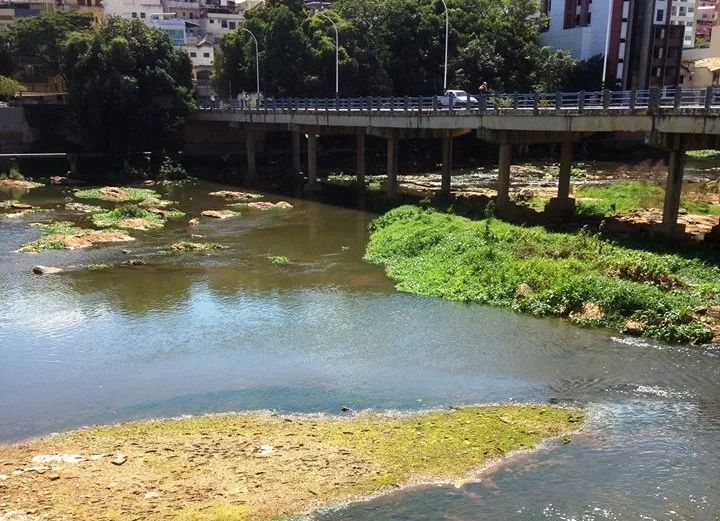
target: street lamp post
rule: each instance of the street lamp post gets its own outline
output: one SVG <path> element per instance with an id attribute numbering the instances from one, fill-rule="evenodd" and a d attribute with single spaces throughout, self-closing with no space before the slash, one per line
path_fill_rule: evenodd
<path id="1" fill-rule="evenodd" d="M 604 56 L 603 65 L 601 85 L 601 90 L 604 90 L 606 85 L 606 78 L 608 59 L 609 48 L 611 28 L 612 22 L 613 4 L 613 0 L 608 0 L 608 11 L 607 22 L 606 35 Z"/>
<path id="2" fill-rule="evenodd" d="M 255 36 L 249 29 L 242 27 L 243 30 L 250 34 L 253 40 L 255 45 L 256 55 L 256 89 L 257 101 L 259 104 L 260 94 L 260 85 L 259 62 L 259 53 L 258 44 L 257 40 Z"/>
<path id="3" fill-rule="evenodd" d="M 449 14 L 445 0 L 441 0 L 444 8 L 446 21 L 445 28 L 445 53 L 444 70 L 444 74 L 443 91 L 447 90 L 447 77 L 448 55 L 448 51 L 449 29 Z"/>
<path id="4" fill-rule="evenodd" d="M 332 25 L 334 29 L 335 33 L 335 91 L 336 99 L 339 94 L 339 36 L 337 27 L 335 23 L 331 18 L 326 15 L 322 13 L 317 13 L 322 17 L 329 21 Z"/>

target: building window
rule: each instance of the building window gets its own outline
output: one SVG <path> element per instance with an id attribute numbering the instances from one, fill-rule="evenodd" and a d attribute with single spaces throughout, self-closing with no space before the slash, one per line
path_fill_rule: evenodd
<path id="1" fill-rule="evenodd" d="M 676 16 L 677 14 L 677 6 L 672 6 L 671 11 L 672 16 Z"/>
<path id="2" fill-rule="evenodd" d="M 195 52 L 190 52 L 190 57 L 194 58 L 197 57 L 197 53 Z"/>
<path id="3" fill-rule="evenodd" d="M 215 20 L 211 18 L 210 21 L 209 19 L 210 24 L 214 24 L 215 22 Z"/>
<path id="4" fill-rule="evenodd" d="M 189 14 L 189 18 L 192 19 L 194 18 L 194 16 L 193 12 L 190 12 Z"/>
<path id="5" fill-rule="evenodd" d="M 684 75 L 680 75 L 679 78 L 679 83 L 682 84 L 684 83 Z"/>
<path id="6" fill-rule="evenodd" d="M 679 16 L 686 16 L 686 12 L 687 8 L 684 6 L 680 6 L 679 9 Z"/>
<path id="7" fill-rule="evenodd" d="M 208 51 L 207 53 L 203 53 L 203 57 L 205 58 L 209 58 L 210 57 L 210 53 Z"/>
<path id="8" fill-rule="evenodd" d="M 690 6 L 688 6 L 687 11 L 688 14 L 693 13 L 694 13 L 694 7 Z"/>
<path id="9" fill-rule="evenodd" d="M 691 39 L 691 36 L 687 35 L 689 36 L 685 36 L 684 39 L 686 41 L 691 41 L 692 37 Z"/>
<path id="10" fill-rule="evenodd" d="M 147 18 L 146 17 L 146 13 L 145 12 L 141 12 L 140 14 L 140 18 L 143 19 Z"/>
<path id="11" fill-rule="evenodd" d="M 691 27 L 693 26 L 693 22 L 691 21 L 687 21 L 686 24 L 687 27 Z"/>
<path id="12" fill-rule="evenodd" d="M 590 25 L 591 23 L 591 17 L 592 13 L 590 12 L 588 12 L 587 17 L 587 25 Z"/>
<path id="13" fill-rule="evenodd" d="M 657 12 L 656 17 L 656 21 L 661 22 L 664 20 L 664 11 L 663 9 L 659 9 Z M 681 10 L 681 15 L 683 15 L 682 11 L 682 7 Z"/>
<path id="14" fill-rule="evenodd" d="M 229 24 L 229 29 L 233 30 L 236 29 L 236 22 L 230 21 Z"/>
<path id="15" fill-rule="evenodd" d="M 131 14 L 132 18 L 137 18 L 137 12 L 132 12 Z"/>
<path id="16" fill-rule="evenodd" d="M 227 28 L 227 20 L 223 20 L 225 19 L 221 20 L 221 27 L 223 28 Z"/>

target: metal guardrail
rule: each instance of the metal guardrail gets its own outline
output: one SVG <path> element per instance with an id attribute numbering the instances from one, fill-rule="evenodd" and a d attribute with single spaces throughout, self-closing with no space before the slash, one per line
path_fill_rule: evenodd
<path id="1" fill-rule="evenodd" d="M 541 93 L 469 93 L 470 102 L 447 100 L 443 103 L 443 96 L 419 97 L 308 98 L 267 98 L 244 100 L 205 100 L 199 104 L 198 110 L 202 112 L 277 113 L 309 113 L 358 114 L 381 113 L 385 115 L 413 115 L 443 113 L 455 113 L 469 116 L 498 113 L 535 114 L 598 112 L 611 112 L 653 113 L 677 110 L 720 111 L 720 87 L 689 89 L 678 88 L 657 88 L 645 90 Z"/>

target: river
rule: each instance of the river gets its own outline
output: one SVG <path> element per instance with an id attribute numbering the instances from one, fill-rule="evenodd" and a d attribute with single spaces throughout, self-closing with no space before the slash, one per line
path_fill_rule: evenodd
<path id="1" fill-rule="evenodd" d="M 464 486 L 412 489 L 320 514 L 322 520 L 531 520 L 720 520 L 720 352 L 621 339 L 608 332 L 586 330 L 552 319 L 534 319 L 500 309 L 442 301 L 397 292 L 381 269 L 362 262 L 370 214 L 306 201 L 288 199 L 296 208 L 285 212 L 244 212 L 241 217 L 222 220 L 202 219 L 200 226 L 188 228 L 186 219 L 168 224 L 163 231 L 133 232 L 136 242 L 77 251 L 50 251 L 35 255 L 12 253 L 39 233 L 27 223 L 45 219 L 84 219 L 58 209 L 71 194 L 61 187 L 42 187 L 21 198 L 51 211 L 20 219 L 0 219 L 0 441 L 8 442 L 84 425 L 163 416 L 270 408 L 291 412 L 337 412 L 341 407 L 408 410 L 502 401 L 571 403 L 587 406 L 592 420 L 568 446 L 555 442 L 535 453 L 519 456 L 486 475 L 481 482 Z M 203 209 L 222 209 L 224 201 L 205 195 L 223 186 L 200 182 L 169 188 L 162 194 L 193 218 Z M 190 239 L 191 232 L 228 247 L 218 252 L 159 255 L 172 242 Z M 129 258 L 142 258 L 148 265 L 99 271 L 81 269 L 89 263 L 117 264 Z M 35 276 L 30 271 L 36 263 L 70 269 L 57 276 Z M 288 265 L 271 264 L 268 256 L 287 256 Z"/>

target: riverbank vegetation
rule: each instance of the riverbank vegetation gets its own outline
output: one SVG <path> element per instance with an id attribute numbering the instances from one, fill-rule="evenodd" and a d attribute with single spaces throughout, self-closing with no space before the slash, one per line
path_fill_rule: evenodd
<path id="1" fill-rule="evenodd" d="M 95 199 L 116 202 L 140 201 L 150 198 L 154 198 L 159 199 L 159 194 L 155 191 L 151 189 L 128 187 L 103 187 L 75 191 L 73 195 L 78 198 L 83 199 Z"/>
<path id="2" fill-rule="evenodd" d="M 494 405 L 409 414 L 362 413 L 351 417 L 278 416 L 267 412 L 211 416 L 92 428 L 0 449 L 0 458 L 13 469 L 26 469 L 0 481 L 4 501 L 10 510 L 43 511 L 52 517 L 63 514 L 86 520 L 143 518 L 149 521 L 164 519 L 215 521 L 223 519 L 244 520 L 276 519 L 311 510 L 329 502 L 338 502 L 416 482 L 455 482 L 469 479 L 473 471 L 514 451 L 534 449 L 545 437 L 556 437 L 580 429 L 584 421 L 583 411 L 545 406 Z"/>
<path id="3" fill-rule="evenodd" d="M 539 227 L 526 228 L 490 218 L 477 221 L 411 206 L 394 209 L 373 221 L 365 259 L 384 266 L 389 276 L 396 280 L 400 290 L 447 299 L 500 306 L 535 315 L 564 317 L 580 325 L 602 327 L 648 337 L 672 343 L 707 343 L 720 333 L 720 269 L 715 265 L 676 254 L 662 254 L 626 248 L 584 230 L 574 233 L 553 233 Z"/>
<path id="4" fill-rule="evenodd" d="M 585 185 L 576 187 L 574 191 L 575 196 L 585 199 L 578 202 L 581 212 L 592 213 L 605 216 L 623 214 L 635 209 L 663 208 L 665 191 L 661 184 L 642 181 L 623 181 L 602 185 Z M 703 182 L 684 185 L 681 207 L 693 214 L 720 215 L 720 204 L 713 204 L 709 199 L 720 194 L 720 185 L 716 182 Z"/>

